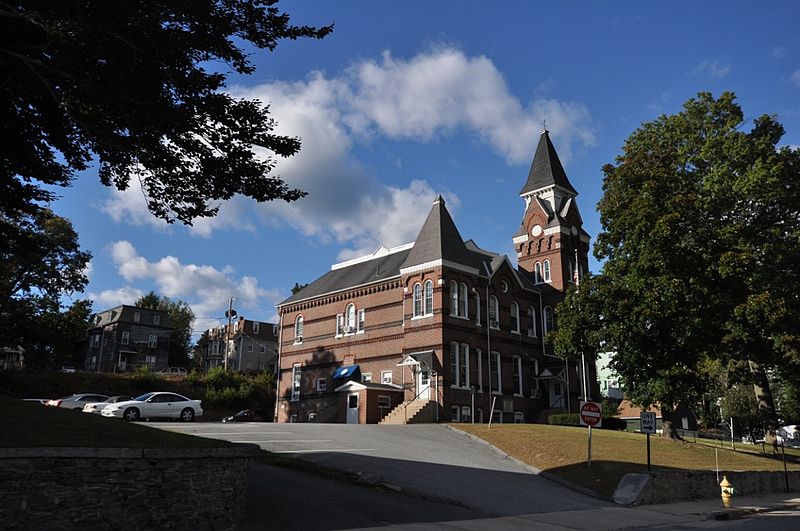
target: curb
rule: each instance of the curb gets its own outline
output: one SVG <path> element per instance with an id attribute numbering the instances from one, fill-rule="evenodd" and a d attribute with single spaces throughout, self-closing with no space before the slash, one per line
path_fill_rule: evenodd
<path id="1" fill-rule="evenodd" d="M 706 520 L 733 520 L 742 518 L 749 515 L 786 510 L 796 510 L 800 507 L 800 503 L 783 503 L 767 506 L 742 508 L 726 509 L 713 512 L 707 515 Z"/>
<path id="2" fill-rule="evenodd" d="M 587 496 L 614 503 L 610 497 L 603 495 L 584 487 L 575 484 L 569 481 L 537 468 L 522 461 L 508 454 L 502 450 L 488 442 L 476 436 L 448 424 L 444 424 L 445 427 L 457 433 L 464 435 L 473 440 L 482 443 L 504 458 L 509 460 L 525 468 L 531 472 L 545 479 L 553 482 Z"/>

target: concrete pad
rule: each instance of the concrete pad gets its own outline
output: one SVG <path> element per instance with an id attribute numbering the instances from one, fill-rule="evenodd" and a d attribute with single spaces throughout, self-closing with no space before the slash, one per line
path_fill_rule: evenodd
<path id="1" fill-rule="evenodd" d="M 649 474 L 633 473 L 628 473 L 622 478 L 615 491 L 613 497 L 613 501 L 622 505 L 638 505 L 646 488 L 647 488 L 652 480 L 652 478 Z"/>

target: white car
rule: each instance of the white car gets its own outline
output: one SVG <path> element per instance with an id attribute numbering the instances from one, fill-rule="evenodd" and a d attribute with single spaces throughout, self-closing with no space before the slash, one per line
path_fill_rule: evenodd
<path id="1" fill-rule="evenodd" d="M 178 394 L 167 392 L 152 392 L 139 396 L 132 400 L 111 404 L 102 409 L 101 414 L 105 417 L 123 418 L 127 421 L 134 421 L 144 418 L 175 418 L 187 422 L 194 420 L 194 418 L 203 414 L 200 400 L 193 400 Z"/>
<path id="2" fill-rule="evenodd" d="M 103 401 L 86 403 L 83 408 L 83 413 L 95 413 L 100 414 L 103 408 L 111 404 L 120 402 L 133 400 L 133 398 L 129 396 L 113 396 Z"/>
<path id="3" fill-rule="evenodd" d="M 92 402 L 101 402 L 109 398 L 108 396 L 99 394 L 91 394 L 84 393 L 80 394 L 75 394 L 58 399 L 52 399 L 47 401 L 44 405 L 69 409 L 72 410 L 82 410 L 85 404 Z"/>

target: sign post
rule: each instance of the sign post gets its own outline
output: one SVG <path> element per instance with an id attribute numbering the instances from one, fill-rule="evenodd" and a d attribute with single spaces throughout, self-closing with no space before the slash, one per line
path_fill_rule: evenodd
<path id="1" fill-rule="evenodd" d="M 646 434 L 647 438 L 647 470 L 650 472 L 651 468 L 650 434 L 656 432 L 656 416 L 654 412 L 641 412 L 640 417 L 640 431 Z"/>
<path id="2" fill-rule="evenodd" d="M 579 418 L 580 417 L 580 425 L 588 426 L 589 430 L 588 437 L 588 466 L 591 466 L 591 456 L 592 428 L 595 426 L 600 427 L 602 422 L 602 410 L 600 404 L 595 402 L 581 401 Z"/>

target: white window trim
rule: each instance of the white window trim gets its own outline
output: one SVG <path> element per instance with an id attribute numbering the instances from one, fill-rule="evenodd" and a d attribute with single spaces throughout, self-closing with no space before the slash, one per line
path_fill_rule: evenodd
<path id="1" fill-rule="evenodd" d="M 367 373 L 363 373 L 361 378 L 361 382 L 367 382 L 371 383 L 372 381 L 372 373 L 370 372 L 365 372 Z"/>
<path id="2" fill-rule="evenodd" d="M 316 379 L 316 391 L 319 392 L 323 392 L 327 390 L 327 378 L 323 377 L 321 377 Z"/>
<path id="3" fill-rule="evenodd" d="M 463 313 L 459 311 L 458 316 L 468 321 L 469 305 L 468 288 L 466 284 L 462 282 L 459 286 L 459 310 L 462 310 L 461 306 L 463 305 Z"/>
<path id="4" fill-rule="evenodd" d="M 522 360 L 520 356 L 514 355 L 512 358 L 513 367 L 517 368 L 517 379 L 515 383 L 519 385 L 519 392 L 513 392 L 515 397 L 524 397 L 524 387 L 522 367 Z M 515 391 L 517 386 L 515 384 Z M 512 376 L 513 374 L 513 368 L 512 369 Z"/>
<path id="5" fill-rule="evenodd" d="M 424 297 L 422 284 L 418 282 L 413 285 L 412 290 L 412 319 L 417 319 L 422 317 L 425 315 L 424 308 Z M 419 313 L 417 310 L 417 303 L 419 300 Z M 419 291 L 416 290 L 419 288 Z"/>
<path id="6" fill-rule="evenodd" d="M 528 337 L 538 337 L 537 333 L 536 318 L 536 314 L 534 306 L 528 306 L 528 315 L 527 317 L 528 325 L 534 328 L 528 328 L 528 334 L 527 332 Z"/>
<path id="7" fill-rule="evenodd" d="M 381 383 L 384 384 L 391 384 L 393 379 L 393 374 L 391 370 L 387 371 L 381 371 Z M 388 375 L 388 380 L 386 377 L 387 373 Z"/>
<path id="8" fill-rule="evenodd" d="M 497 385 L 497 387 L 491 386 L 493 387 L 491 393 L 495 395 L 502 395 L 502 376 L 501 357 L 499 352 L 493 351 L 491 355 L 495 358 L 495 361 L 497 369 L 497 380 L 493 383 Z M 490 381 L 491 379 L 491 370 L 490 372 Z"/>
<path id="9" fill-rule="evenodd" d="M 365 319 L 366 309 L 359 309 L 356 314 L 356 334 L 363 334 L 365 331 Z"/>
<path id="10" fill-rule="evenodd" d="M 253 322 L 253 333 L 258 335 L 260 327 L 258 322 Z"/>
<path id="11" fill-rule="evenodd" d="M 479 292 L 476 289 L 475 293 L 476 301 L 476 326 L 479 327 L 481 326 L 481 301 Z"/>
<path id="12" fill-rule="evenodd" d="M 301 374 L 301 365 L 299 363 L 292 365 L 291 384 L 291 390 L 290 401 L 299 401 L 300 397 L 300 388 L 302 375 Z"/>
<path id="13" fill-rule="evenodd" d="M 499 317 L 499 302 L 495 295 L 491 295 L 489 298 L 489 315 L 487 316 L 487 320 L 489 328 L 496 330 L 500 330 Z M 495 321 L 495 325 L 492 325 L 491 315 L 493 306 L 494 307 Z"/>
<path id="14" fill-rule="evenodd" d="M 460 417 L 461 407 L 456 405 L 452 405 L 451 408 L 451 422 L 460 422 Z"/>
<path id="15" fill-rule="evenodd" d="M 516 324 L 515 328 L 511 328 L 511 333 L 514 334 L 520 335 L 520 318 L 519 305 L 516 301 L 512 301 L 511 305 L 510 314 L 513 318 L 514 316 L 517 318 L 513 320 Z M 515 314 L 515 308 L 516 310 L 516 317 Z"/>
<path id="16" fill-rule="evenodd" d="M 450 316 L 455 317 L 459 317 L 458 306 L 459 308 L 459 284 L 455 280 L 451 280 L 449 285 L 450 309 Z"/>
<path id="17" fill-rule="evenodd" d="M 352 335 L 356 333 L 357 329 L 357 315 L 356 308 L 354 303 L 349 303 L 345 308 L 344 316 L 343 321 L 343 336 Z M 351 332 L 347 332 L 345 329 L 349 327 Z"/>
<path id="18" fill-rule="evenodd" d="M 294 323 L 294 343 L 298 344 L 302 343 L 303 339 L 304 327 L 304 319 L 302 314 L 296 316 Z"/>
<path id="19" fill-rule="evenodd" d="M 156 325 L 160 325 L 160 315 L 154 315 L 153 318 L 153 324 Z"/>
<path id="20" fill-rule="evenodd" d="M 427 280 L 423 285 L 422 289 L 423 307 L 423 316 L 428 317 L 433 316 L 433 293 L 434 289 L 432 280 Z M 431 289 L 430 303 L 428 303 L 427 290 L 428 285 Z"/>
<path id="21" fill-rule="evenodd" d="M 549 283 L 552 281 L 551 262 L 547 259 L 543 261 L 542 270 L 542 275 L 544 283 Z"/>
<path id="22" fill-rule="evenodd" d="M 478 379 L 478 392 L 483 394 L 483 384 L 482 361 L 482 352 L 480 348 L 476 348 L 477 377 Z"/>
<path id="23" fill-rule="evenodd" d="M 149 335 L 148 336 L 148 347 L 151 348 L 156 348 L 157 346 L 157 342 L 158 336 L 155 334 L 151 334 Z"/>

